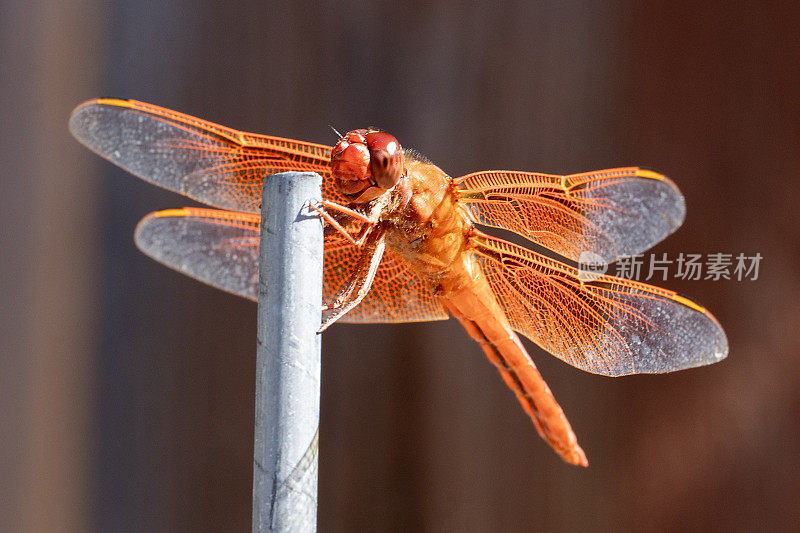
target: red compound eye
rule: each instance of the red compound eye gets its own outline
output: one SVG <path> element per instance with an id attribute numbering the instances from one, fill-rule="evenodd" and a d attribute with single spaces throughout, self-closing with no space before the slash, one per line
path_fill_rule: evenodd
<path id="1" fill-rule="evenodd" d="M 342 140 L 337 144 L 332 153 L 331 162 L 333 174 L 340 179 L 347 181 L 354 181 L 363 180 L 368 177 L 370 157 L 367 147 L 362 144 L 352 144 L 346 140 Z"/>
<path id="2" fill-rule="evenodd" d="M 362 129 L 350 131 L 340 139 L 331 152 L 331 175 L 338 190 L 350 197 L 363 193 L 369 189 L 373 189 L 374 194 L 368 196 L 372 198 L 395 186 L 403 174 L 403 150 L 395 137 L 386 133 Z"/>
<path id="3" fill-rule="evenodd" d="M 403 150 L 396 138 L 388 133 L 380 132 L 370 132 L 365 135 L 365 140 L 370 156 L 370 168 L 372 176 L 378 186 L 384 189 L 390 189 L 399 181 L 402 176 L 403 170 Z"/>

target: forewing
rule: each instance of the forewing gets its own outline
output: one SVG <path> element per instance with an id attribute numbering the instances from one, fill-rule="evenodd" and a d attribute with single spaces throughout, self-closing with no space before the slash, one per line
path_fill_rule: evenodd
<path id="1" fill-rule="evenodd" d="M 261 200 L 262 182 L 268 175 L 289 171 L 312 171 L 329 177 L 330 147 L 291 139 L 246 133 L 164 108 L 132 100 L 96 99 L 80 105 L 72 112 L 69 128 L 77 139 L 96 153 L 143 179 L 212 206 L 232 210 L 258 213 Z M 331 185 L 329 179 L 323 179 L 323 197 L 335 201 L 343 200 Z"/>
<path id="2" fill-rule="evenodd" d="M 554 355 L 574 366 L 593 373 L 615 376 L 637 373 L 662 373 L 714 363 L 726 357 L 728 349 L 725 333 L 714 317 L 702 307 L 674 292 L 634 281 L 604 275 L 591 282 L 580 281 L 577 269 L 513 244 L 479 233 L 473 240 L 475 253 L 481 258 L 484 272 L 491 287 L 504 309 L 512 327 Z"/>
<path id="3" fill-rule="evenodd" d="M 137 246 L 145 253 L 165 265 L 215 287 L 257 301 L 260 219 L 258 215 L 209 209 L 183 208 L 151 213 L 138 224 L 135 235 Z M 448 315 L 436 299 L 430 285 L 408 268 L 403 260 L 387 251 L 379 267 L 371 290 L 361 303 L 340 320 L 346 322 L 409 322 L 447 319 Z M 325 302 L 331 301 L 348 278 L 358 257 L 358 251 L 336 232 L 325 238 L 323 298 Z"/>
<path id="4" fill-rule="evenodd" d="M 513 231 L 574 261 L 611 263 L 618 258 L 639 254 L 663 239 L 679 227 L 685 217 L 685 202 L 680 192 L 671 180 L 656 172 L 635 167 L 626 167 L 564 176 L 508 171 L 487 171 L 470 174 L 454 180 L 459 187 L 459 195 L 474 222 Z"/>

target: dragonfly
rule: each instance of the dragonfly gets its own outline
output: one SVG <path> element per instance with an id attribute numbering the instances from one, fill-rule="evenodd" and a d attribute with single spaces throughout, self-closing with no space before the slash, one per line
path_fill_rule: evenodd
<path id="1" fill-rule="evenodd" d="M 481 171 L 454 178 L 413 150 L 404 149 L 393 135 L 373 128 L 349 131 L 334 146 L 243 132 L 168 109 L 138 101 L 106 98 L 87 101 L 74 109 L 69 122 L 72 135 L 94 152 L 142 179 L 212 207 L 161 210 L 145 216 L 135 230 L 135 242 L 143 252 L 166 265 L 216 287 L 256 301 L 257 297 L 261 190 L 265 179 L 286 171 L 311 171 L 323 176 L 322 200 L 308 205 L 325 223 L 322 329 L 337 321 L 355 323 L 392 323 L 441 320 L 454 316 L 482 349 L 532 421 L 540 436 L 568 463 L 588 467 L 588 461 L 564 413 L 518 336 L 522 335 L 561 360 L 583 371 L 609 376 L 670 372 L 718 362 L 728 356 L 726 333 L 712 314 L 700 305 L 672 291 L 599 271 L 588 277 L 579 264 L 588 255 L 603 265 L 642 253 L 676 230 L 685 218 L 685 200 L 676 185 L 667 177 L 647 168 L 625 167 L 568 175 L 515 171 Z M 492 227 L 519 234 L 530 246 L 523 246 L 492 236 Z"/>

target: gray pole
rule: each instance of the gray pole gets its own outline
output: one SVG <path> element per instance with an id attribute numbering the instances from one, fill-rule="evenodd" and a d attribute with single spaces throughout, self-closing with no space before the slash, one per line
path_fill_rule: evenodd
<path id="1" fill-rule="evenodd" d="M 307 201 L 320 199 L 321 176 L 313 173 L 286 172 L 265 178 L 262 201 L 258 310 L 253 502 L 253 531 L 303 532 L 316 530 L 317 493 L 317 457 L 320 389 L 320 337 L 317 333 L 321 320 L 323 253 L 323 227 L 318 217 L 308 212 Z"/>

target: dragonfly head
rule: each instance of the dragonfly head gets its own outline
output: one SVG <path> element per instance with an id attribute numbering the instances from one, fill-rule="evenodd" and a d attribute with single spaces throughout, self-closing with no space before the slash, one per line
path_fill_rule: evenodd
<path id="1" fill-rule="evenodd" d="M 331 163 L 332 175 L 338 190 L 358 203 L 367 202 L 393 188 L 403 176 L 403 149 L 395 137 L 387 133 L 374 130 L 360 129 L 347 132 L 335 146 L 331 154 Z"/>

